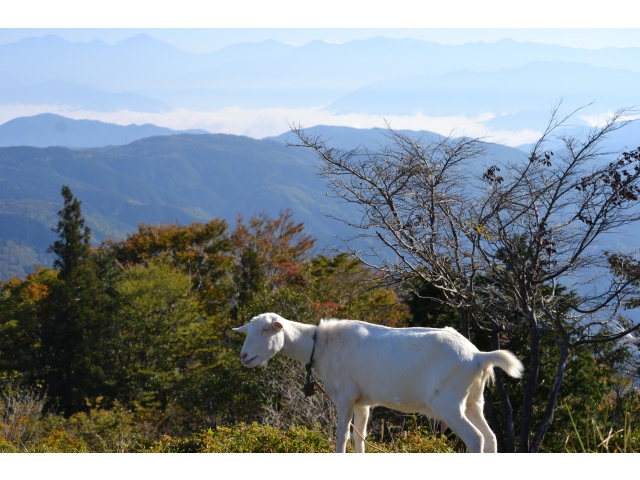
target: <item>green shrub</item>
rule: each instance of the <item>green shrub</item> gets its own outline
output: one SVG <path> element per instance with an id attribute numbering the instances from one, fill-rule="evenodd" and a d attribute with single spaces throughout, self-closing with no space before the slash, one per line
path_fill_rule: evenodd
<path id="1" fill-rule="evenodd" d="M 400 434 L 394 439 L 393 443 L 394 451 L 404 453 L 454 453 L 452 445 L 452 441 L 448 440 L 446 436 L 435 436 L 425 429 L 421 431 L 415 430 L 411 430 Z"/>
<path id="2" fill-rule="evenodd" d="M 219 427 L 214 430 L 210 429 L 200 434 L 195 434 L 190 438 L 180 438 L 176 439 L 166 436 L 147 450 L 153 452 L 176 453 L 327 453 L 335 451 L 335 443 L 322 432 L 317 424 L 311 429 L 303 427 L 291 427 L 287 430 L 280 430 L 275 427 L 254 423 L 250 425 L 240 424 L 233 426 Z M 446 437 L 435 437 L 424 430 L 399 433 L 391 442 L 385 443 L 371 442 L 374 446 L 385 452 L 422 453 L 448 453 L 453 451 Z M 367 445 L 366 450 L 373 453 L 378 450 Z M 353 445 L 351 441 L 346 451 L 353 452 Z"/>
<path id="3" fill-rule="evenodd" d="M 177 439 L 166 437 L 151 448 L 151 451 L 160 452 L 245 453 L 301 453 L 330 452 L 335 448 L 322 432 L 317 429 L 308 429 L 304 427 L 292 427 L 287 430 L 280 430 L 274 427 L 254 423 L 250 425 L 240 424 L 233 426 L 221 426 L 214 430 L 210 429 L 202 433 L 193 435 L 188 439 L 181 438 Z"/>

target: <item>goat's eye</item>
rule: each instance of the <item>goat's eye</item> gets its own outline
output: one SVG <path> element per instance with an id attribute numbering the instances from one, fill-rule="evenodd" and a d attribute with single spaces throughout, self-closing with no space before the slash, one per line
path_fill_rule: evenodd
<path id="1" fill-rule="evenodd" d="M 272 329 L 270 328 L 265 328 L 267 329 L 263 329 L 263 334 L 264 332 L 268 332 Z"/>

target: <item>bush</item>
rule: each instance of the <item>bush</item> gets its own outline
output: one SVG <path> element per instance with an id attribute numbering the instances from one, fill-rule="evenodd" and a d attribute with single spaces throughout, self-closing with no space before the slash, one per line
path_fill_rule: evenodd
<path id="1" fill-rule="evenodd" d="M 284 431 L 271 426 L 254 423 L 250 425 L 242 424 L 229 427 L 219 427 L 214 430 L 210 429 L 200 434 L 195 434 L 189 439 L 182 438 L 176 439 L 165 437 L 147 450 L 153 452 L 176 453 L 329 453 L 335 451 L 335 443 L 322 432 L 318 423 L 311 428 L 293 426 Z M 449 453 L 453 451 L 445 437 L 435 437 L 424 430 L 403 432 L 396 436 L 388 443 L 370 442 L 376 447 L 385 452 L 422 453 Z M 375 447 L 366 446 L 367 452 L 376 453 Z M 347 452 L 353 452 L 353 443 L 349 442 Z"/>
<path id="2" fill-rule="evenodd" d="M 0 392 L 0 447 L 3 451 L 13 445 L 25 445 L 39 437 L 41 428 L 40 424 L 41 416 L 45 401 L 44 397 L 33 389 L 23 389 L 16 386 L 13 382 L 8 382 Z"/>
<path id="3" fill-rule="evenodd" d="M 330 428 L 317 422 L 309 427 L 290 425 L 284 430 L 271 425 L 251 424 L 240 423 L 233 426 L 221 426 L 185 437 L 174 437 L 159 434 L 158 426 L 165 423 L 168 413 L 161 415 L 155 411 L 142 409 L 132 412 L 116 402 L 111 409 L 100 409 L 99 401 L 86 412 L 77 413 L 67 418 L 52 413 L 42 414 L 42 406 L 46 399 L 30 390 L 7 389 L 0 398 L 0 452 L 114 452 L 211 453 L 327 453 L 335 451 L 334 424 Z M 406 432 L 401 430 L 386 437 L 387 442 L 375 442 L 370 439 L 374 447 L 367 446 L 368 452 L 377 452 L 376 448 L 385 452 L 452 452 L 451 443 L 444 437 L 436 437 L 425 428 L 416 428 Z M 346 451 L 353 452 L 353 442 L 350 442 Z"/>
<path id="4" fill-rule="evenodd" d="M 77 413 L 68 418 L 51 413 L 41 414 L 46 398 L 30 389 L 22 389 L 8 386 L 0 395 L 0 452 L 120 452 L 137 451 L 156 440 L 159 435 L 150 427 L 149 422 L 143 415 L 133 413 L 117 403 L 110 409 L 101 409 L 97 403 L 87 412 Z"/>

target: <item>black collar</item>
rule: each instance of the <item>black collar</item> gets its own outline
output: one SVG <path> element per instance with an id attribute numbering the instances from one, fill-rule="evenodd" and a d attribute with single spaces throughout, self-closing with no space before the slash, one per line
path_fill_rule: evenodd
<path id="1" fill-rule="evenodd" d="M 305 368 L 307 372 L 307 376 L 306 383 L 307 385 L 312 383 L 312 376 L 311 369 L 313 365 L 314 361 L 313 357 L 314 357 L 315 348 L 316 344 L 316 341 L 317 327 L 313 335 L 313 346 L 311 355 L 310 360 L 305 366 Z"/>

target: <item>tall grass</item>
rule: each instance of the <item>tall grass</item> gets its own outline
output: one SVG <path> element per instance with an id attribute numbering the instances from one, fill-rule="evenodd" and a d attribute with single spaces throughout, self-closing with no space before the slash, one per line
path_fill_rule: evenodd
<path id="1" fill-rule="evenodd" d="M 568 413 L 574 432 L 567 435 L 565 442 L 565 450 L 569 452 L 592 453 L 628 453 L 640 451 L 640 432 L 635 424 L 634 419 L 638 412 L 630 411 L 628 403 L 624 409 L 621 428 L 611 420 L 611 409 L 605 408 L 597 413 L 580 420 L 574 419 L 570 408 L 567 403 L 565 407 Z"/>

